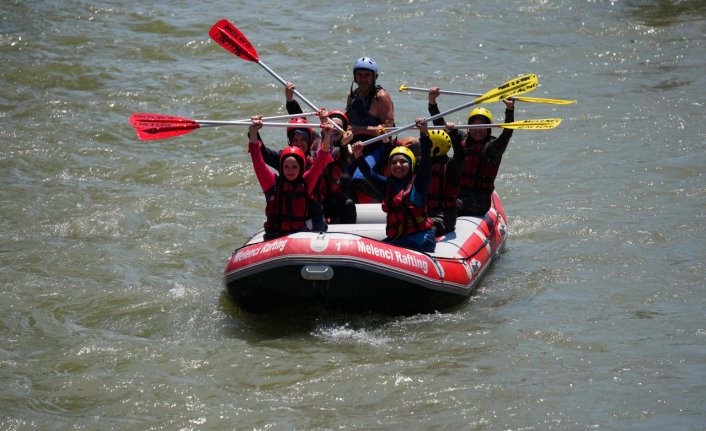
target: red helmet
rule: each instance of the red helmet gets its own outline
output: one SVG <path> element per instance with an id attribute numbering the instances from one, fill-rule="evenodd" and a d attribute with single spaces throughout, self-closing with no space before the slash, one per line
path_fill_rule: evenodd
<path id="1" fill-rule="evenodd" d="M 290 146 L 295 132 L 298 131 L 302 133 L 306 136 L 308 143 L 309 149 L 313 143 L 313 136 L 309 128 L 293 127 L 287 127 L 287 135 Z M 295 117 L 288 122 L 291 124 L 309 124 L 306 118 L 300 117 Z"/>
<path id="2" fill-rule="evenodd" d="M 342 129 L 345 131 L 348 127 L 349 121 L 348 123 L 348 118 L 345 112 L 338 110 L 332 110 L 334 111 L 329 111 L 328 114 L 329 118 L 338 118 L 342 120 Z"/>
<path id="3" fill-rule="evenodd" d="M 283 164 L 284 160 L 288 157 L 293 156 L 299 165 L 300 169 L 299 173 L 299 177 L 301 177 L 304 171 L 306 158 L 304 153 L 299 147 L 293 146 L 289 146 L 282 150 L 280 157 L 280 173 L 284 172 L 283 171 Z"/>

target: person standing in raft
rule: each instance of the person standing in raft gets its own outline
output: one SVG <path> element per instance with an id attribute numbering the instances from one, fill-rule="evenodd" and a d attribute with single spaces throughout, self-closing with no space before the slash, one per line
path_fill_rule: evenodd
<path id="1" fill-rule="evenodd" d="M 491 135 L 491 128 L 475 128 L 468 131 L 463 144 L 465 156 L 460 184 L 459 198 L 460 204 L 458 216 L 484 216 L 489 210 L 491 206 L 491 196 L 495 189 L 494 181 L 498 173 L 502 157 L 509 143 L 513 129 L 503 129 L 502 133 L 497 138 Z M 470 111 L 467 118 L 467 124 L 492 124 L 493 120 L 492 114 L 486 108 L 478 107 Z M 514 100 L 504 98 L 503 102 L 506 106 L 504 122 L 514 122 Z M 429 112 L 433 116 L 439 113 L 438 105 L 432 103 L 430 97 Z"/>
<path id="2" fill-rule="evenodd" d="M 386 213 L 386 237 L 385 242 L 398 246 L 424 252 L 434 252 L 436 243 L 435 236 L 431 220 L 428 216 L 426 209 L 426 200 L 431 174 L 430 154 L 432 145 L 425 119 L 421 118 L 416 120 L 416 125 L 420 132 L 421 159 L 418 163 L 414 154 L 407 146 L 396 146 L 389 154 L 389 177 L 384 177 L 373 172 L 365 162 L 360 164 L 361 172 L 370 183 L 383 197 L 382 208 Z M 356 142 L 353 146 L 354 157 L 359 158 L 363 156 L 363 146 L 361 142 Z"/>
<path id="3" fill-rule="evenodd" d="M 371 57 L 360 57 L 353 65 L 353 82 L 347 98 L 346 111 L 353 135 L 352 141 L 364 141 L 384 133 L 386 127 L 394 127 L 394 107 L 390 94 L 377 83 L 379 72 L 377 63 Z M 379 166 L 381 160 L 386 160 L 390 147 L 386 142 L 379 142 L 365 147 L 364 157 L 360 162 L 366 162 L 371 169 L 382 172 Z M 360 171 L 356 170 L 353 176 L 354 189 L 353 196 L 359 203 L 378 202 L 382 196 L 376 196 L 375 191 L 371 190 Z"/>
<path id="4" fill-rule="evenodd" d="M 262 127 L 262 116 L 251 117 L 252 124 L 249 128 L 249 150 L 256 175 L 266 198 L 266 215 L 264 240 L 268 240 L 299 231 L 307 231 L 311 229 L 307 224 L 312 193 L 326 164 L 333 160 L 330 155 L 331 127 L 326 118 L 322 116 L 322 128 L 324 135 L 324 139 L 311 168 L 305 171 L 306 158 L 304 153 L 299 147 L 290 146 L 283 150 L 280 156 L 279 169 L 280 174 L 277 175 L 268 168 L 262 156 L 260 149 L 262 145 L 258 132 Z"/>

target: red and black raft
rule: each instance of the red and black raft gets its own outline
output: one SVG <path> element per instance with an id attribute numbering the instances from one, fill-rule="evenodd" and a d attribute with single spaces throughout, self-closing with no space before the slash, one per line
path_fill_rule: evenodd
<path id="1" fill-rule="evenodd" d="M 248 312 L 259 313 L 271 311 L 287 306 L 306 305 L 322 306 L 328 309 L 351 311 L 370 311 L 394 314 L 413 314 L 440 311 L 465 301 L 477 287 L 480 280 L 504 246 L 507 236 L 507 223 L 500 198 L 494 192 L 491 210 L 483 217 L 458 217 L 456 231 L 438 238 L 435 252 L 429 254 L 398 247 L 382 242 L 385 236 L 385 215 L 378 204 L 357 204 L 358 217 L 356 224 L 330 225 L 327 232 L 299 232 L 264 242 L 261 231 L 234 252 L 226 266 L 224 279 L 227 296 L 238 307 Z"/>

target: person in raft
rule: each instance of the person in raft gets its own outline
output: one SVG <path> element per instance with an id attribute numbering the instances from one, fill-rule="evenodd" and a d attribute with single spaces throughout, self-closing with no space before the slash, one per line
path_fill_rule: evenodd
<path id="1" fill-rule="evenodd" d="M 491 196 L 495 189 L 494 181 L 497 176 L 502 157 L 509 143 L 513 129 L 503 129 L 502 133 L 497 137 L 492 136 L 490 127 L 469 129 L 464 141 L 465 157 L 460 185 L 459 198 L 460 204 L 458 216 L 484 216 L 489 210 L 491 206 Z M 493 120 L 491 112 L 481 106 L 470 111 L 467 118 L 467 124 L 492 124 Z M 514 122 L 514 100 L 503 99 L 506 106 L 504 122 Z M 430 99 L 429 111 L 432 116 L 440 113 L 438 105 L 432 104 Z"/>
<path id="2" fill-rule="evenodd" d="M 331 154 L 334 162 L 327 164 L 315 191 L 319 196 L 315 201 L 322 203 L 323 223 L 344 224 L 354 224 L 357 217 L 355 204 L 350 197 L 351 177 L 354 170 L 354 159 L 347 149 L 353 134 L 349 131 L 348 118 L 344 112 L 337 110 L 327 112 L 329 120 L 337 124 L 344 132 L 335 127 L 332 130 Z M 286 82 L 285 89 L 286 109 L 289 115 L 303 114 L 303 110 L 294 97 L 295 85 L 291 82 Z M 317 140 L 316 133 L 312 130 L 312 136 Z M 327 230 L 327 225 L 323 228 L 318 230 Z M 320 110 L 320 114 L 326 110 Z"/>
<path id="3" fill-rule="evenodd" d="M 333 160 L 330 155 L 331 127 L 325 115 L 321 117 L 324 138 L 311 168 L 305 171 L 306 158 L 305 153 L 299 147 L 292 145 L 282 151 L 279 160 L 279 176 L 267 167 L 260 150 L 262 143 L 259 137 L 259 131 L 262 127 L 262 116 L 256 116 L 251 118 L 252 123 L 248 130 L 249 142 L 249 151 L 257 178 L 266 198 L 266 215 L 264 240 L 268 240 L 299 231 L 307 231 L 311 229 L 309 212 L 312 193 L 326 164 Z"/>
<path id="4" fill-rule="evenodd" d="M 377 83 L 379 72 L 378 66 L 374 59 L 367 57 L 362 57 L 355 61 L 352 68 L 353 76 L 353 82 L 347 98 L 346 112 L 353 135 L 352 141 L 364 141 L 385 132 L 385 127 L 394 127 L 394 107 L 390 94 Z M 382 174 L 381 161 L 386 159 L 391 148 L 387 143 L 381 141 L 365 147 L 364 156 L 360 161 L 368 164 L 370 168 Z M 353 177 L 353 198 L 359 203 L 379 202 L 382 197 L 376 195 L 374 190 L 369 187 L 360 170 L 355 170 Z"/>
<path id="5" fill-rule="evenodd" d="M 319 142 L 318 135 L 310 128 L 303 126 L 310 123 L 304 118 L 299 116 L 288 121 L 293 125 L 286 129 L 286 133 L 288 145 L 300 148 L 305 155 L 305 170 L 307 170 L 314 164 L 314 153 L 315 141 Z M 318 231 L 322 232 L 327 231 L 327 225 L 324 218 L 324 212 L 322 203 L 317 190 L 316 190 L 310 201 L 310 205 L 309 214 L 312 225 L 310 229 L 314 231 Z M 276 150 L 266 147 L 263 142 L 260 149 L 264 160 L 266 164 L 279 172 L 281 155 L 284 150 Z"/>
<path id="6" fill-rule="evenodd" d="M 350 196 L 351 190 L 351 175 L 352 167 L 355 161 L 348 150 L 352 134 L 348 131 L 342 133 L 333 126 L 332 133 L 331 154 L 334 161 L 326 165 L 319 183 L 318 188 L 323 206 L 323 211 L 326 221 L 333 224 L 355 224 L 357 217 L 356 206 Z M 348 120 L 346 114 L 341 111 L 328 111 L 328 118 L 344 130 L 348 130 Z"/>
<path id="7" fill-rule="evenodd" d="M 431 156 L 431 179 L 427 196 L 427 211 L 433 223 L 433 227 L 437 237 L 455 230 L 457 215 L 457 202 L 460 182 L 465 156 L 461 135 L 454 123 L 444 123 L 443 120 L 435 119 L 434 126 L 445 126 L 444 130 L 430 130 L 430 137 L 432 141 Z M 428 94 L 429 106 L 436 106 L 436 99 L 440 93 L 439 87 L 432 87 Z M 450 148 L 453 148 L 453 155 L 450 159 L 447 154 Z"/>
<path id="8" fill-rule="evenodd" d="M 417 161 L 413 152 L 406 146 L 395 147 L 389 154 L 389 177 L 384 177 L 372 171 L 366 163 L 360 163 L 360 169 L 366 179 L 383 197 L 382 208 L 386 213 L 386 237 L 385 242 L 398 246 L 424 252 L 431 252 L 435 250 L 436 242 L 431 220 L 428 216 L 426 209 L 426 198 L 431 175 L 430 157 L 432 144 L 427 127 L 425 118 L 416 119 L 416 125 L 420 132 L 421 160 Z M 356 142 L 353 146 L 354 157 L 359 158 L 363 156 L 363 146 L 361 142 Z"/>

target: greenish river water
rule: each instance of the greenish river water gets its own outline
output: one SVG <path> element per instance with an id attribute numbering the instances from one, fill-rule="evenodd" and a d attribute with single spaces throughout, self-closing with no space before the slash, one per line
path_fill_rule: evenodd
<path id="1" fill-rule="evenodd" d="M 706 4 L 702 1 L 397 1 L 330 3 L 307 1 L 157 2 L 37 0 L 0 3 L 0 235 L 0 430 L 120 429 L 245 430 L 283 429 L 576 430 L 703 430 L 706 419 L 706 247 L 706 126 L 704 122 L 706 51 Z M 482 93 L 514 77 L 536 72 L 541 86 L 532 96 L 578 100 L 571 106 L 518 103 L 516 119 L 560 117 L 565 121 L 555 131 L 515 131 L 496 183 L 510 222 L 508 246 L 468 303 L 436 314 L 405 317 L 296 311 L 256 317 L 237 310 L 223 296 L 222 274 L 229 255 L 262 225 L 264 201 L 247 156 L 245 129 L 213 127 L 168 140 L 139 141 L 127 118 L 137 111 L 224 120 L 285 113 L 283 87 L 259 66 L 233 56 L 209 39 L 208 30 L 220 17 L 230 19 L 253 43 L 261 60 L 321 106 L 342 109 L 351 81 L 351 65 L 358 56 L 373 56 L 381 68 L 379 83 L 392 92 L 398 125 L 427 114 L 425 94 L 396 92 L 400 84 Z M 262 136 L 274 146 L 284 145 L 283 130 L 266 129 Z M 465 102 L 457 96 L 441 96 L 442 109 Z M 487 107 L 502 117 L 502 104 Z M 463 122 L 465 111 L 448 119 Z"/>

